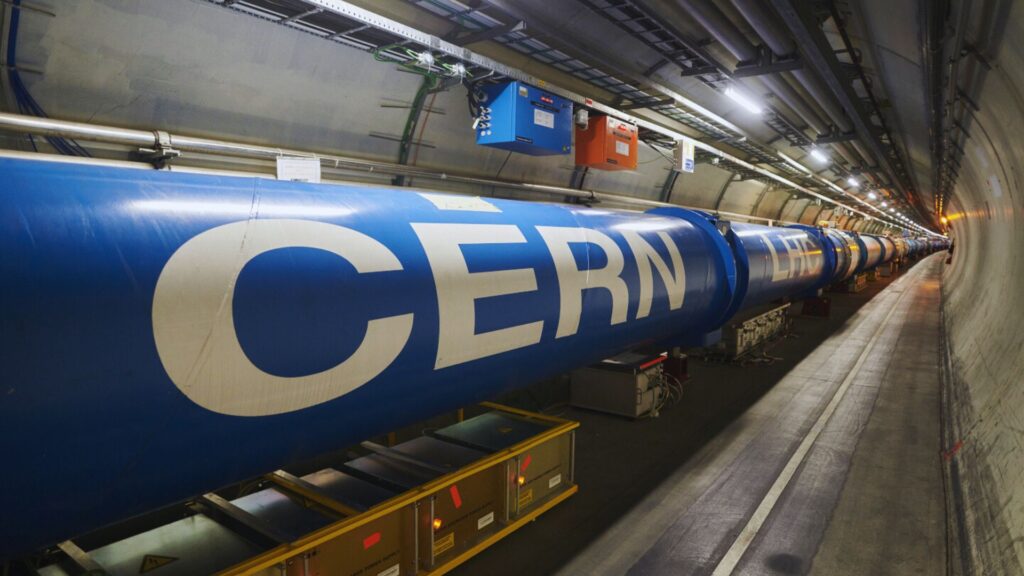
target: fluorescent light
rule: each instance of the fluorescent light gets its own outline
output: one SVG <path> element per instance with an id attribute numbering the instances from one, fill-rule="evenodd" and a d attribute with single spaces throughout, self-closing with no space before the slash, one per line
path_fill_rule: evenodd
<path id="1" fill-rule="evenodd" d="M 823 152 L 820 148 L 815 147 L 811 149 L 809 153 L 812 158 L 819 162 L 825 163 L 829 161 L 828 155 Z"/>
<path id="2" fill-rule="evenodd" d="M 855 177 L 851 176 L 847 179 L 847 183 L 852 187 L 859 187 L 859 184 Z"/>
<path id="3" fill-rule="evenodd" d="M 823 177 L 819 177 L 820 182 L 821 181 L 833 189 L 841 193 L 845 193 L 845 191 L 841 188 L 829 180 Z"/>
<path id="4" fill-rule="evenodd" d="M 895 208 L 890 208 L 890 212 L 893 213 L 895 212 Z"/>
<path id="5" fill-rule="evenodd" d="M 763 111 L 763 107 L 758 103 L 749 97 L 732 87 L 727 87 L 724 93 L 728 97 L 748 111 L 754 114 L 761 114 Z"/>
<path id="6" fill-rule="evenodd" d="M 802 171 L 811 175 L 813 172 L 792 158 L 788 156 L 781 152 L 778 152 L 779 157 L 780 157 L 789 164 Z"/>
<path id="7" fill-rule="evenodd" d="M 881 201 L 881 206 L 884 208 L 888 206 L 887 202 L 883 201 L 882 203 Z"/>
<path id="8" fill-rule="evenodd" d="M 873 192 L 869 192 L 868 195 L 867 195 L 870 200 L 875 200 L 877 199 L 877 195 Z"/>

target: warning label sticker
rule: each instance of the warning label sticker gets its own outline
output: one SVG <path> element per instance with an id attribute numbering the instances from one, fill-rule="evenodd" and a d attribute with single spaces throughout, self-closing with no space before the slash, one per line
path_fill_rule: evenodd
<path id="1" fill-rule="evenodd" d="M 630 148 L 629 143 L 617 140 L 616 139 L 615 146 L 615 150 L 616 154 L 623 156 L 629 156 Z"/>
<path id="2" fill-rule="evenodd" d="M 553 488 L 559 484 L 560 484 L 561 480 L 561 474 L 557 474 L 549 479 L 548 484 L 548 489 Z"/>
<path id="3" fill-rule="evenodd" d="M 521 509 L 531 503 L 533 499 L 533 493 L 532 488 L 522 492 L 519 497 L 518 502 L 519 508 Z"/>
<path id="4" fill-rule="evenodd" d="M 554 128 L 554 114 L 540 109 L 534 109 L 534 124 L 548 128 Z"/>
<path id="5" fill-rule="evenodd" d="M 145 555 L 139 569 L 139 574 L 147 573 L 174 562 L 179 558 L 157 555 Z"/>
<path id="6" fill-rule="evenodd" d="M 493 511 L 479 518 L 477 522 L 478 530 L 481 530 L 487 526 L 493 523 L 494 519 L 494 513 Z"/>
<path id="7" fill-rule="evenodd" d="M 455 536 L 454 532 L 450 532 L 450 533 L 434 542 L 433 549 L 434 556 L 437 556 L 446 551 L 454 547 L 455 541 Z"/>

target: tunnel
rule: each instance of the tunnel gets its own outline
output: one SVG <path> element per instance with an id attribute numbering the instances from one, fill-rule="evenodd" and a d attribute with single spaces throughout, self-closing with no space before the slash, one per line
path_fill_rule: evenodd
<path id="1" fill-rule="evenodd" d="M 0 385 L 0 564 L 3 574 L 633 574 L 1024 574 L 1024 191 L 1024 3 L 1000 0 L 12 0 L 0 3 L 0 338 L 5 376 Z"/>

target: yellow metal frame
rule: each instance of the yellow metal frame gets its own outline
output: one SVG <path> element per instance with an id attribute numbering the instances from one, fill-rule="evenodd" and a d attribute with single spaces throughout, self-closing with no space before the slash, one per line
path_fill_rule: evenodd
<path id="1" fill-rule="evenodd" d="M 293 542 L 281 545 L 218 573 L 219 576 L 240 576 L 253 574 L 265 569 L 272 568 L 373 521 L 397 511 L 444 489 L 448 486 L 521 454 L 556 437 L 569 433 L 579 427 L 580 423 L 548 415 L 540 414 L 484 401 L 483 407 L 553 424 L 553 427 L 534 437 L 492 454 L 470 465 L 410 490 L 354 516 L 342 519 L 307 535 Z M 574 485 L 447 562 L 423 574 L 438 576 L 449 571 L 577 492 L 578 487 Z M 352 514 L 350 508 L 330 498 L 274 474 L 268 474 L 267 479 L 324 507 L 345 515 Z"/>

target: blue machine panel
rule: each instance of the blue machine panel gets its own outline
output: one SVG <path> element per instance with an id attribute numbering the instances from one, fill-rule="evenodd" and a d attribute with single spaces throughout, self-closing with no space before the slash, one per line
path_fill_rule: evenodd
<path id="1" fill-rule="evenodd" d="M 530 85 L 516 81 L 487 85 L 480 90 L 486 95 L 480 106 L 480 115 L 477 127 L 477 143 L 479 144 L 531 155 L 570 154 L 572 145 L 572 121 L 573 107 L 570 101 Z"/>

